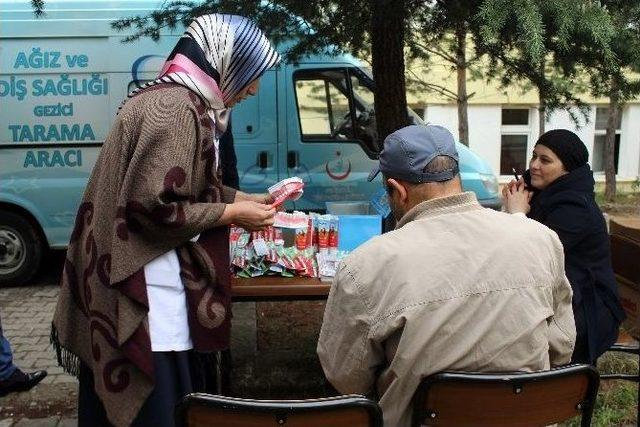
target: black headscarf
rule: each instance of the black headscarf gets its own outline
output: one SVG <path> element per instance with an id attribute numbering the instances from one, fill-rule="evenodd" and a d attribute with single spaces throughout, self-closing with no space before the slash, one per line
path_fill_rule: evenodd
<path id="1" fill-rule="evenodd" d="M 558 129 L 546 132 L 537 140 L 536 145 L 541 144 L 553 151 L 558 156 L 568 173 L 578 168 L 587 164 L 588 160 L 588 151 L 585 145 L 575 133 L 565 129 Z"/>

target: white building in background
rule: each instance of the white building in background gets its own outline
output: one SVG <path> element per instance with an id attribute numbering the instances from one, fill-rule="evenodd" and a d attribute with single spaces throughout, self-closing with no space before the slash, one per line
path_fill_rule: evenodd
<path id="1" fill-rule="evenodd" d="M 511 169 L 513 163 L 520 173 L 527 168 L 528 160 L 538 137 L 538 127 L 539 114 L 536 106 L 527 106 L 510 104 L 496 105 L 484 105 L 472 104 L 468 106 L 469 128 L 469 144 L 471 148 L 489 162 L 495 172 L 500 174 L 502 181 L 507 180 L 512 176 Z M 579 127 L 575 125 L 566 111 L 555 111 L 545 125 L 546 130 L 564 128 L 574 131 L 586 145 L 590 154 L 589 162 L 596 173 L 596 180 L 604 179 L 604 146 L 608 107 L 595 105 L 591 110 L 588 124 L 582 119 Z M 623 111 L 616 135 L 616 147 L 617 177 L 619 181 L 634 181 L 640 174 L 640 104 L 628 104 Z M 456 104 L 432 104 L 424 107 L 424 119 L 429 122 L 441 124 L 450 129 L 457 138 L 458 130 Z"/>
<path id="2" fill-rule="evenodd" d="M 475 94 L 470 98 L 468 108 L 469 134 L 469 146 L 489 163 L 502 182 L 508 182 L 513 175 L 511 169 L 513 164 L 520 173 L 526 169 L 539 132 L 538 98 L 535 92 L 515 88 L 511 91 L 505 92 L 483 81 L 469 81 L 467 91 Z M 545 125 L 545 130 L 564 128 L 574 131 L 582 140 L 589 150 L 589 162 L 595 173 L 596 181 L 604 183 L 604 144 L 608 110 L 607 99 L 590 99 L 586 96 L 584 100 L 592 107 L 587 120 L 576 110 L 580 122 L 576 125 L 565 110 L 554 111 Z M 636 181 L 640 175 L 640 99 L 625 104 L 616 135 L 617 182 L 624 185 Z M 434 93 L 410 93 L 407 100 L 416 112 L 422 111 L 425 121 L 447 127 L 458 138 L 457 106 L 455 102 L 440 98 Z M 440 84 L 455 92 L 456 76 L 449 65 L 432 66 L 428 75 L 421 76 L 433 83 Z"/>

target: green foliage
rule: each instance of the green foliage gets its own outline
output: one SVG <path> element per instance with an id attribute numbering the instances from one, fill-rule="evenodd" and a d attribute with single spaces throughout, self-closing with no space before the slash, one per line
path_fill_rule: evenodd
<path id="1" fill-rule="evenodd" d="M 162 28 L 174 28 L 178 22 L 186 26 L 197 16 L 212 13 L 225 13 L 249 16 L 269 37 L 275 43 L 287 43 L 288 48 L 286 56 L 290 60 L 295 60 L 308 53 L 324 52 L 330 54 L 350 52 L 356 55 L 369 52 L 370 46 L 369 24 L 371 19 L 367 0 L 344 1 L 312 0 L 302 2 L 293 0 L 277 1 L 249 0 L 214 0 L 199 2 L 180 0 L 173 0 L 164 4 L 162 8 L 147 15 L 140 15 L 116 21 L 113 25 L 118 30 L 132 29 L 134 33 L 125 40 L 131 41 L 141 37 L 151 37 L 154 41 L 158 39 Z"/>
<path id="2" fill-rule="evenodd" d="M 44 4 L 44 0 L 31 0 L 32 8 L 33 6 L 34 13 L 36 16 L 40 16 L 44 14 L 44 9 L 45 5 Z"/>
<path id="3" fill-rule="evenodd" d="M 610 41 L 610 47 L 615 57 L 611 62 L 605 63 L 594 61 L 590 68 L 592 93 L 596 96 L 614 97 L 618 102 L 623 103 L 640 94 L 640 79 L 632 73 L 640 70 L 640 3 L 636 0 L 609 0 L 602 2 L 612 20 L 616 30 Z"/>
<path id="4" fill-rule="evenodd" d="M 597 2 L 586 0 L 485 0 L 477 16 L 479 31 L 477 42 L 478 52 L 487 54 L 493 66 L 488 78 L 498 78 L 504 87 L 528 81 L 536 87 L 540 96 L 541 107 L 549 114 L 560 107 L 568 110 L 574 120 L 578 119 L 570 108 L 577 106 L 586 120 L 589 107 L 578 97 L 574 81 L 581 70 L 599 64 L 609 70 L 615 62 L 615 55 L 610 45 L 616 31 L 607 10 Z"/>

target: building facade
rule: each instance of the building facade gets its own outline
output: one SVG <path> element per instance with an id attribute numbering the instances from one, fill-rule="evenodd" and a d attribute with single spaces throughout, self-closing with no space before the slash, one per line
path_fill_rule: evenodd
<path id="1" fill-rule="evenodd" d="M 468 108 L 469 132 L 469 147 L 490 163 L 495 173 L 499 175 L 501 182 L 507 182 L 512 176 L 511 168 L 515 167 L 519 173 L 525 170 L 535 143 L 539 136 L 539 113 L 536 105 L 508 104 L 470 104 Z M 555 111 L 545 123 L 545 130 L 565 128 L 573 131 L 580 137 L 587 147 L 590 155 L 589 162 L 595 173 L 596 181 L 604 181 L 604 148 L 608 109 L 606 105 L 593 104 L 587 120 L 583 119 L 579 112 L 580 122 L 576 125 L 565 110 Z M 640 175 L 640 104 L 630 103 L 624 107 L 616 132 L 616 154 L 617 180 L 622 183 L 636 181 Z M 457 138 L 458 128 L 456 104 L 430 104 L 422 109 L 425 121 L 445 125 Z"/>

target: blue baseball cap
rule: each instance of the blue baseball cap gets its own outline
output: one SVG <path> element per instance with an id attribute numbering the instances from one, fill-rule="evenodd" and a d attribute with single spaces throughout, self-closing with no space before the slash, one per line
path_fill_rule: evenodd
<path id="1" fill-rule="evenodd" d="M 408 182 L 415 183 L 441 182 L 453 179 L 459 172 L 458 162 L 459 158 L 455 145 L 454 138 L 450 131 L 440 125 L 412 125 L 397 130 L 385 138 L 384 145 L 379 157 L 379 165 L 371 171 L 367 181 L 371 181 L 381 172 L 388 177 L 400 179 Z M 456 164 L 454 168 L 437 173 L 427 173 L 422 171 L 436 156 L 448 156 L 455 160 Z"/>

